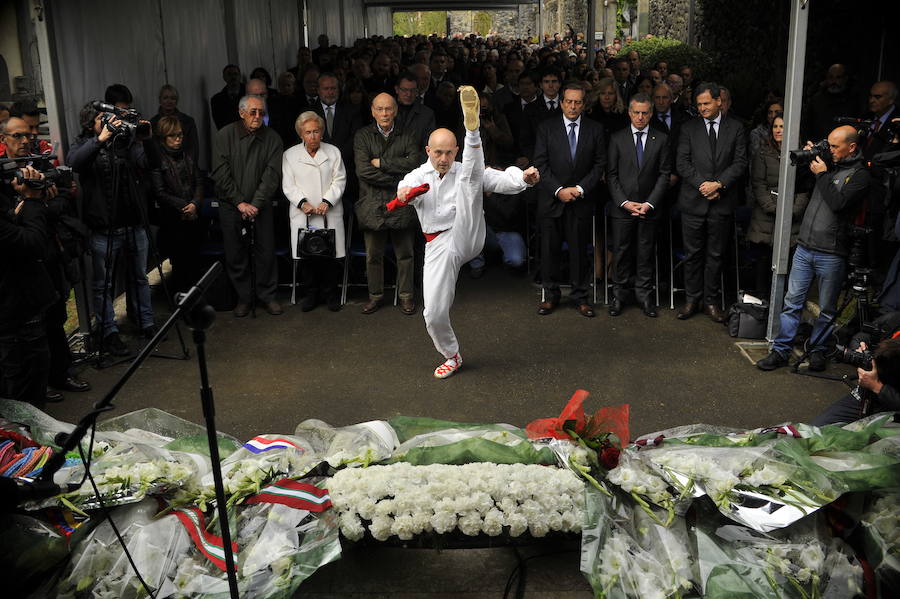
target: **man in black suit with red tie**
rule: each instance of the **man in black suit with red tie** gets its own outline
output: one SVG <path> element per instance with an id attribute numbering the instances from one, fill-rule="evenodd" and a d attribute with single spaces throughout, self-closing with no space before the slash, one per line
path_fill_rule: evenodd
<path id="1" fill-rule="evenodd" d="M 608 181 L 612 204 L 610 211 L 615 269 L 613 273 L 614 297 L 608 309 L 610 316 L 617 316 L 621 313 L 623 304 L 633 292 L 644 314 L 649 317 L 657 317 L 656 306 L 651 297 L 653 287 L 654 253 L 657 225 L 662 209 L 671 169 L 671 155 L 666 134 L 648 127 L 653 115 L 653 104 L 649 96 L 639 93 L 631 97 L 628 113 L 632 125 L 612 134 L 609 143 Z"/>
<path id="2" fill-rule="evenodd" d="M 702 309 L 715 322 L 724 322 L 725 313 L 719 308 L 723 259 L 732 231 L 734 212 L 738 202 L 740 181 L 747 168 L 747 141 L 743 126 L 735 119 L 726 118 L 721 111 L 720 89 L 716 83 L 701 83 L 695 90 L 695 101 L 699 116 L 683 124 L 678 144 L 676 167 L 682 179 L 678 202 L 682 215 L 682 228 L 685 256 L 684 271 L 686 302 L 676 317 L 684 321 Z"/>
<path id="3" fill-rule="evenodd" d="M 544 315 L 551 314 L 560 301 L 560 262 L 562 241 L 566 242 L 569 249 L 569 274 L 572 285 L 570 298 L 581 315 L 593 318 L 594 312 L 588 300 L 588 287 L 593 271 L 587 258 L 587 246 L 591 239 L 592 214 L 595 208 L 596 187 L 601 183 L 606 164 L 605 135 L 602 125 L 594 120 L 583 117 L 585 90 L 579 82 L 565 84 L 562 96 L 562 115 L 549 117 L 538 125 L 535 142 L 534 163 L 541 175 L 537 211 L 541 236 L 541 269 L 543 296 L 537 313 Z"/>

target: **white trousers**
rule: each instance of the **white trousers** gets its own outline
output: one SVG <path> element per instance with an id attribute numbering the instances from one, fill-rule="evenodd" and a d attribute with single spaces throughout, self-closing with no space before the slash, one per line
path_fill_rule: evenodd
<path id="1" fill-rule="evenodd" d="M 438 352 L 447 359 L 459 352 L 459 344 L 450 322 L 450 309 L 455 298 L 455 288 L 461 267 L 479 254 L 484 246 L 486 228 L 483 210 L 484 155 L 479 131 L 467 131 L 461 171 L 457 180 L 456 211 L 453 226 L 426 244 L 423 279 L 424 318 L 427 330 Z"/>

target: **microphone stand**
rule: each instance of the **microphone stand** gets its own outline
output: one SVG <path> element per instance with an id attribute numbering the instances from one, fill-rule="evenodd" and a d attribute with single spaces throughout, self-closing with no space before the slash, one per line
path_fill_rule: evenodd
<path id="1" fill-rule="evenodd" d="M 73 431 L 61 439 L 61 450 L 54 453 L 45 465 L 37 480 L 37 484 L 52 484 L 54 475 L 65 462 L 65 455 L 76 448 L 101 413 L 114 409 L 112 400 L 153 351 L 168 331 L 183 317 L 192 331 L 197 350 L 201 382 L 201 400 L 206 425 L 215 490 L 217 509 L 220 522 L 230 594 L 232 599 L 239 599 L 238 586 L 227 511 L 214 419 L 215 414 L 212 390 L 209 385 L 205 347 L 206 331 L 215 321 L 215 311 L 202 298 L 204 292 L 221 273 L 223 269 L 221 263 L 215 262 L 195 286 L 186 293 L 177 295 L 177 306 L 169 318 L 142 350 L 104 397 L 81 419 Z"/>

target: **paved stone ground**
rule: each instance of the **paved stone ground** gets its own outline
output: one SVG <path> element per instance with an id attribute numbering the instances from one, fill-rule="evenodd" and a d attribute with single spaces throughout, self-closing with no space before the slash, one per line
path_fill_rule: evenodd
<path id="1" fill-rule="evenodd" d="M 409 318 L 392 306 L 366 317 L 359 312 L 364 292 L 358 291 L 341 313 L 329 313 L 323 306 L 307 314 L 288 304 L 283 316 L 273 317 L 260 310 L 257 319 L 238 319 L 221 312 L 208 340 L 209 371 L 216 398 L 218 428 L 243 440 L 259 433 L 291 433 L 301 420 L 315 417 L 336 426 L 402 415 L 433 417 L 457 421 L 506 422 L 522 427 L 534 418 L 555 416 L 578 387 L 591 391 L 588 407 L 630 403 L 632 436 L 696 422 L 748 428 L 809 419 L 846 392 L 843 384 L 781 372 L 762 373 L 746 359 L 723 327 L 702 316 L 681 323 L 668 308 L 652 321 L 632 307 L 613 319 L 599 305 L 597 318 L 587 320 L 566 304 L 547 318 L 535 314 L 540 292 L 528 282 L 493 267 L 482 280 L 470 280 L 463 272 L 452 317 L 466 363 L 460 374 L 440 382 L 430 375 L 440 359 L 426 334 L 421 313 Z M 518 560 L 511 547 L 441 551 L 392 547 L 367 547 L 350 549 L 343 559 L 322 569 L 301 587 L 299 597 L 500 597 Z M 149 359 L 120 394 L 114 415 L 153 406 L 202 424 L 196 361 Z M 524 557 L 553 553 L 527 561 L 525 597 L 589 597 L 589 587 L 578 571 L 579 558 L 577 542 L 519 548 Z M 74 422 L 99 398 L 126 368 L 122 365 L 100 371 L 89 368 L 82 375 L 93 383 L 94 390 L 49 407 L 52 416 Z M 163 345 L 165 352 L 177 349 L 174 333 Z"/>

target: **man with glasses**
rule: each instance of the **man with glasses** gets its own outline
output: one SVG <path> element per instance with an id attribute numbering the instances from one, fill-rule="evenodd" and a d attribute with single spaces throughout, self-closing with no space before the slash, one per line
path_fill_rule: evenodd
<path id="1" fill-rule="evenodd" d="M 212 176 L 216 184 L 227 270 L 238 294 L 238 303 L 234 310 L 235 317 L 245 317 L 250 313 L 251 303 L 258 299 L 269 314 L 278 315 L 284 312 L 276 300 L 277 274 L 275 258 L 274 215 L 271 197 L 280 190 L 281 181 L 282 143 L 278 134 L 263 123 L 267 112 L 265 99 L 255 94 L 241 97 L 238 111 L 240 120 L 225 126 L 214 135 L 212 147 Z M 243 242 L 242 230 L 251 226 L 252 256 L 250 244 Z M 251 284 L 251 273 L 255 281 L 255 290 Z"/>
<path id="2" fill-rule="evenodd" d="M 418 94 L 417 77 L 409 72 L 405 72 L 400 75 L 397 83 L 394 88 L 398 105 L 398 113 L 396 119 L 396 123 L 399 128 L 410 133 L 421 147 L 426 146 L 430 133 L 436 128 L 434 110 L 416 101 Z"/>

